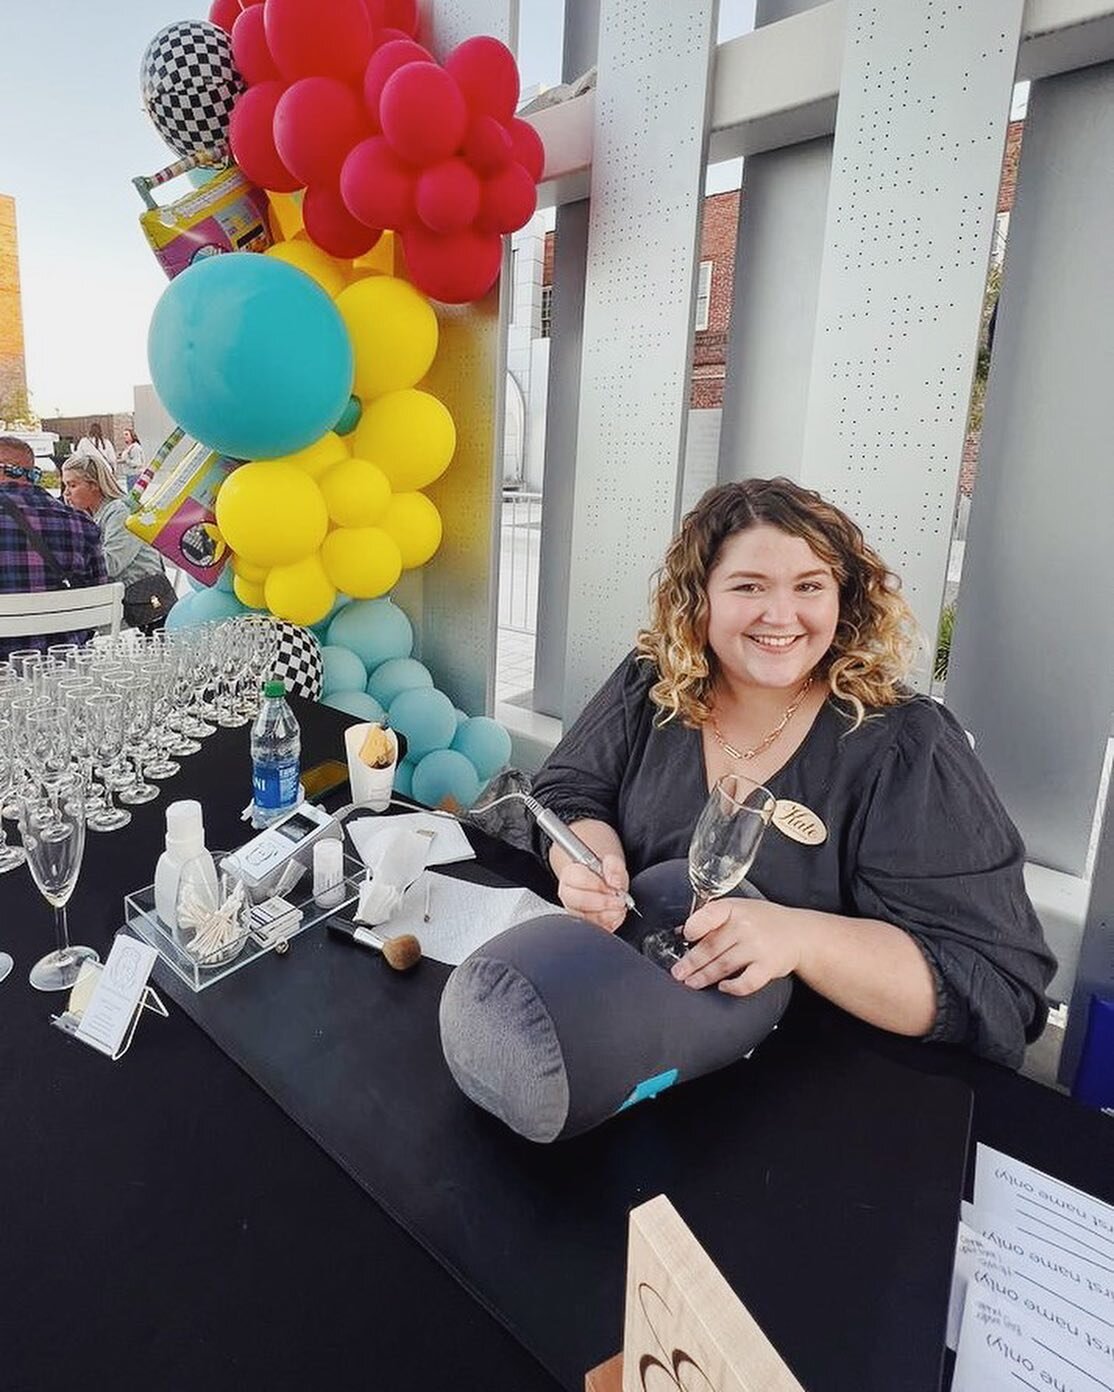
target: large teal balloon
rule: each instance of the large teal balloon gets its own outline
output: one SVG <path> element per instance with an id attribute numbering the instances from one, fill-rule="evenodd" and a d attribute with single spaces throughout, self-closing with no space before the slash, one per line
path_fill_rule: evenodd
<path id="1" fill-rule="evenodd" d="M 148 355 L 153 387 L 170 416 L 195 439 L 234 459 L 266 459 L 297 451 L 314 442 L 337 421 L 348 402 L 353 380 L 353 354 L 345 324 L 331 299 L 319 285 L 300 270 L 274 258 L 243 252 L 203 258 L 169 283 L 156 306 L 148 334 Z"/>
<path id="2" fill-rule="evenodd" d="M 467 720 L 457 728 L 451 747 L 465 756 L 474 766 L 481 780 L 485 783 L 510 761 L 512 750 L 511 736 L 503 726 L 491 718 L 479 716 Z"/>
<path id="3" fill-rule="evenodd" d="M 167 617 L 166 626 L 169 631 L 240 616 L 248 612 L 245 606 L 232 594 L 218 588 L 212 587 L 200 590 L 178 601 L 171 609 Z"/>
<path id="4" fill-rule="evenodd" d="M 325 618 L 310 627 L 322 645 L 327 644 L 327 635 L 328 629 L 333 619 L 340 611 L 344 607 L 352 602 L 349 596 L 339 593 L 331 609 Z"/>
<path id="5" fill-rule="evenodd" d="M 322 697 L 327 697 L 338 692 L 356 692 L 365 686 L 367 679 L 366 669 L 359 657 L 348 649 L 339 647 L 326 645 L 322 649 L 323 672 Z"/>
<path id="6" fill-rule="evenodd" d="M 412 782 L 415 765 L 408 760 L 401 760 L 396 767 L 394 782 L 394 791 L 405 797 L 412 796 Z"/>
<path id="7" fill-rule="evenodd" d="M 481 781 L 473 765 L 465 756 L 453 750 L 439 749 L 429 753 L 416 764 L 412 780 L 412 795 L 415 800 L 431 807 L 437 807 L 448 799 L 463 808 L 468 808 L 474 803 L 481 790 Z"/>
<path id="8" fill-rule="evenodd" d="M 321 703 L 332 708 L 357 717 L 361 721 L 380 723 L 384 721 L 385 713 L 377 701 L 362 691 L 335 692 L 324 698 Z"/>
<path id="9" fill-rule="evenodd" d="M 327 641 L 329 645 L 347 647 L 361 658 L 369 672 L 391 658 L 409 656 L 413 643 L 413 629 L 405 613 L 388 598 L 350 602 L 336 616 L 328 628 Z"/>
<path id="10" fill-rule="evenodd" d="M 416 762 L 433 750 L 447 749 L 457 729 L 453 705 L 444 693 L 428 688 L 417 688 L 404 691 L 396 697 L 389 708 L 389 719 L 392 727 L 406 736 L 408 747 L 408 757 Z"/>
<path id="11" fill-rule="evenodd" d="M 434 684 L 432 675 L 422 663 L 413 658 L 404 657 L 390 659 L 377 667 L 368 677 L 366 691 L 387 708 L 402 691 L 420 688 L 432 688 Z"/>

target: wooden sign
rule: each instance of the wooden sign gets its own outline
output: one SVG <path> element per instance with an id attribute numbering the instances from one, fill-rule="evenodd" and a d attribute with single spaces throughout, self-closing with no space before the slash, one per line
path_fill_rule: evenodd
<path id="1" fill-rule="evenodd" d="M 827 829 L 821 818 L 809 808 L 793 800 L 777 799 L 772 819 L 773 823 L 782 834 L 804 845 L 820 845 L 827 839 Z"/>
<path id="2" fill-rule="evenodd" d="M 670 1392 L 804 1392 L 801 1386 L 667 1199 L 662 1195 L 631 1211 L 623 1354 L 587 1374 L 586 1392 Z"/>

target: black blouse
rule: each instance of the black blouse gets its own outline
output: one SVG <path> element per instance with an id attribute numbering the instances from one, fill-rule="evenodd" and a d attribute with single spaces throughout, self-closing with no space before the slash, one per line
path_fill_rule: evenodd
<path id="1" fill-rule="evenodd" d="M 1037 1038 L 1047 1018 L 1044 991 L 1056 968 L 1023 885 L 1024 846 L 957 722 L 947 709 L 927 697 L 913 696 L 903 704 L 876 712 L 855 730 L 840 703 L 830 699 L 820 710 L 805 741 L 767 784 L 777 798 L 799 802 L 821 817 L 829 835 L 820 846 L 801 845 L 769 827 L 747 878 L 769 899 L 780 904 L 885 921 L 907 931 L 923 950 L 937 984 L 937 1017 L 929 1039 L 963 1044 L 980 1054 L 1015 1068 L 1021 1061 L 1026 1040 Z M 567 822 L 590 817 L 612 825 L 622 840 L 631 874 L 664 860 L 686 857 L 690 835 L 708 794 L 701 732 L 674 721 L 658 727 L 648 693 L 658 675 L 654 666 L 631 655 L 613 673 L 551 755 L 534 782 L 534 794 Z"/>

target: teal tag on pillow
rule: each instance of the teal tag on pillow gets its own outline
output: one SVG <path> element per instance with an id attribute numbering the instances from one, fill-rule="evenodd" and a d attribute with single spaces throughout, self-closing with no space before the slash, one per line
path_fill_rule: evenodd
<path id="1" fill-rule="evenodd" d="M 644 1100 L 652 1099 L 676 1082 L 679 1075 L 677 1069 L 673 1068 L 640 1082 L 617 1110 L 622 1111 Z"/>

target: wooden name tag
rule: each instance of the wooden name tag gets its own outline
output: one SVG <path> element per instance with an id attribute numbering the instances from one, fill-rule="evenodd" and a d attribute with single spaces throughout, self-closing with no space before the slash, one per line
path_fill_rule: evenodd
<path id="1" fill-rule="evenodd" d="M 784 836 L 806 845 L 820 845 L 828 838 L 826 826 L 818 815 L 802 804 L 791 800 L 777 799 L 772 819 L 773 823 Z"/>

